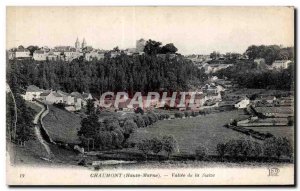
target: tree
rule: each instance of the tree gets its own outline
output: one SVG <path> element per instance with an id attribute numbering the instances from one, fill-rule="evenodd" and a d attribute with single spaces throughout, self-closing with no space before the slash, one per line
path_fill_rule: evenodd
<path id="1" fill-rule="evenodd" d="M 35 50 L 39 50 L 39 48 L 40 47 L 31 45 L 26 48 L 30 51 L 30 56 L 33 56 L 33 54 Z"/>
<path id="2" fill-rule="evenodd" d="M 204 158 L 206 155 L 206 148 L 202 146 L 198 146 L 195 151 L 196 158 L 199 160 L 205 159 Z"/>
<path id="3" fill-rule="evenodd" d="M 152 147 L 151 149 L 153 153 L 157 155 L 161 150 L 162 152 L 163 146 L 162 140 L 155 137 L 156 138 L 151 139 L 152 144 L 151 142 Z"/>
<path id="4" fill-rule="evenodd" d="M 159 53 L 161 51 L 161 47 L 160 47 L 162 43 L 160 42 L 159 42 L 149 39 L 146 43 L 145 47 L 144 48 L 144 52 L 150 55 L 154 55 Z"/>
<path id="5" fill-rule="evenodd" d="M 86 110 L 86 114 L 89 115 L 95 114 L 95 109 L 93 100 L 89 99 L 87 101 Z"/>
<path id="6" fill-rule="evenodd" d="M 168 157 L 169 159 L 170 157 L 170 155 L 176 151 L 177 147 L 177 142 L 173 136 L 164 136 L 162 140 L 163 144 L 163 150 L 167 153 Z"/>
<path id="7" fill-rule="evenodd" d="M 79 131 L 78 130 L 78 135 L 82 135 L 87 138 L 91 138 L 97 133 L 97 129 L 100 125 L 99 121 L 98 120 L 98 116 L 96 114 L 92 114 L 87 117 L 82 119 L 81 123 L 81 127 Z"/>
<path id="8" fill-rule="evenodd" d="M 132 120 L 130 119 L 125 121 L 123 126 L 124 132 L 124 136 L 125 140 L 129 138 L 130 134 L 131 134 L 138 128 L 137 124 Z"/>
<path id="9" fill-rule="evenodd" d="M 178 50 L 174 45 L 173 43 L 169 43 L 169 44 L 164 45 L 161 49 L 160 53 L 165 54 L 169 53 L 173 54 L 177 52 Z"/>
<path id="10" fill-rule="evenodd" d="M 278 161 L 279 160 L 281 156 L 291 157 L 293 153 L 293 151 L 291 143 L 287 138 L 283 137 L 277 137 L 279 138 L 274 137 L 264 141 L 263 145 L 264 151 L 264 155 L 270 157 L 277 157 Z"/>
<path id="11" fill-rule="evenodd" d="M 152 148 L 152 142 L 148 139 L 144 139 L 146 140 L 143 140 L 137 144 L 137 148 L 143 153 L 147 161 L 147 156 L 151 150 Z"/>
<path id="12" fill-rule="evenodd" d="M 214 60 L 215 60 L 219 59 L 220 55 L 220 53 L 215 51 L 214 51 L 210 54 L 210 58 Z"/>

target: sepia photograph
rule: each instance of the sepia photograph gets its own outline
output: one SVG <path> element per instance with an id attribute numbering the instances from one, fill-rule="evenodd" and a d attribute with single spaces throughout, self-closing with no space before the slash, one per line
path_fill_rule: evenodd
<path id="1" fill-rule="evenodd" d="M 193 186 L 234 186 L 238 185 L 295 186 L 295 158 L 296 154 L 295 115 L 295 33 L 295 8 L 289 6 L 130 6 L 6 6 L 6 118 L 6 147 L 6 184 L 11 186 L 34 185 L 153 186 L 157 185 L 172 186 L 178 185 Z"/>

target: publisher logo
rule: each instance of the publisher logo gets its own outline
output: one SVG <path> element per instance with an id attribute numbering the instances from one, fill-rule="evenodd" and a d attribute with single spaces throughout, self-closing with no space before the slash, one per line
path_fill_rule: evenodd
<path id="1" fill-rule="evenodd" d="M 280 171 L 278 168 L 269 168 L 269 175 L 267 176 L 278 176 L 278 175 Z"/>

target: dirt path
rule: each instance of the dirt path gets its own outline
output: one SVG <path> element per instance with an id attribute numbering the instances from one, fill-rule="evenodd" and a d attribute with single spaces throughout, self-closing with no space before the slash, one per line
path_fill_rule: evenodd
<path id="1" fill-rule="evenodd" d="M 41 111 L 37 114 L 36 115 L 34 118 L 34 119 L 33 123 L 35 124 L 34 131 L 35 129 L 35 134 L 40 143 L 43 145 L 48 154 L 48 159 L 52 158 L 53 155 L 49 146 L 45 140 L 43 138 L 41 134 L 40 128 L 40 124 L 37 122 L 39 121 L 41 116 L 44 111 L 45 113 L 45 107 L 42 105 L 36 102 L 32 102 L 41 108 Z"/>

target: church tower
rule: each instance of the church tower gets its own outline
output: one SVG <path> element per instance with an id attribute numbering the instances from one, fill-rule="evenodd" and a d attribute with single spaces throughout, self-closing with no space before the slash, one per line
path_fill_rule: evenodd
<path id="1" fill-rule="evenodd" d="M 80 43 L 78 37 L 77 38 L 75 44 L 75 48 L 78 49 L 80 48 Z"/>
<path id="2" fill-rule="evenodd" d="M 87 44 L 85 40 L 85 38 L 83 38 L 82 47 L 80 48 L 84 48 L 88 45 Z"/>

